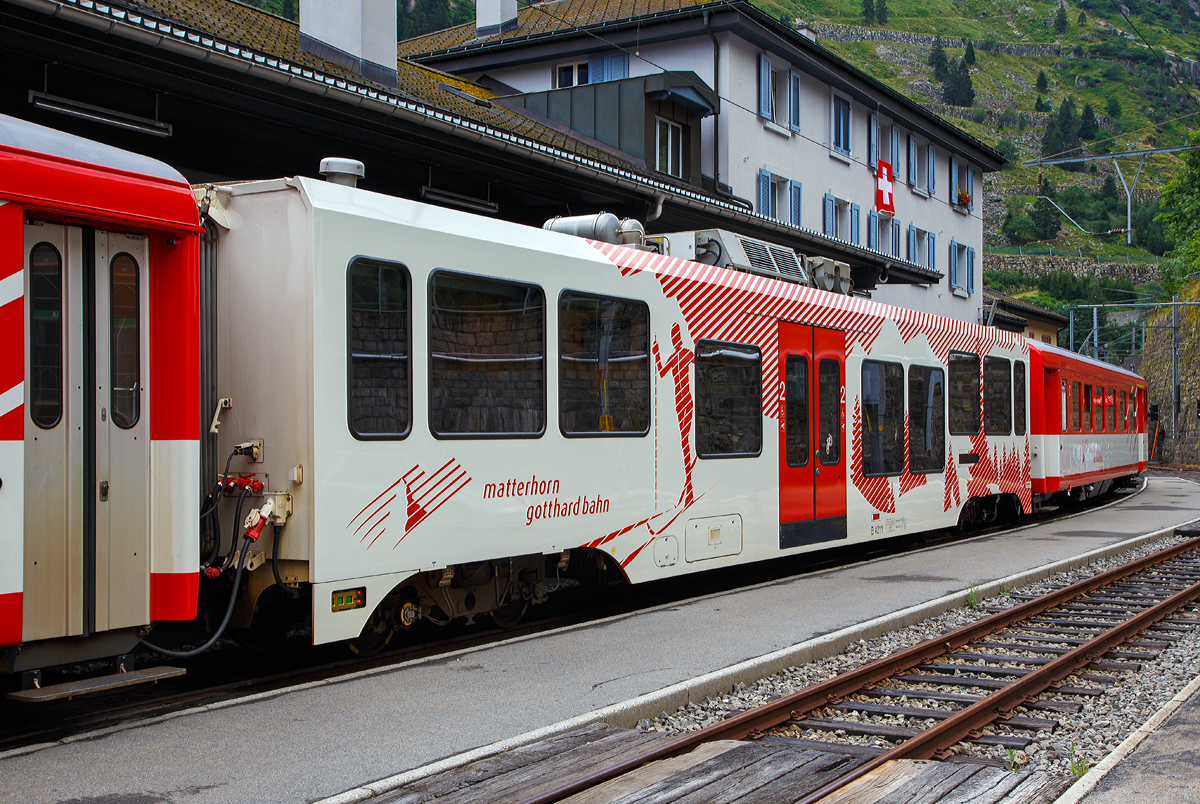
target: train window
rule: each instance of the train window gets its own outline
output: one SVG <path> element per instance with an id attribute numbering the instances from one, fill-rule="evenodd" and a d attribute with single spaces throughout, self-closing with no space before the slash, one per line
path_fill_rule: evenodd
<path id="1" fill-rule="evenodd" d="M 1111 433 L 1116 431 L 1116 393 L 1115 389 L 1108 389 L 1106 400 L 1108 415 L 1108 429 Z"/>
<path id="2" fill-rule="evenodd" d="M 560 428 L 565 435 L 613 434 L 618 435 L 645 435 L 649 430 L 650 390 L 649 307 L 641 302 L 569 292 L 561 293 L 559 302 L 560 330 Z"/>
<path id="3" fill-rule="evenodd" d="M 61 421 L 63 409 L 62 377 L 63 373 L 62 324 L 63 291 L 61 254 L 53 245 L 43 242 L 35 245 L 29 255 L 30 283 L 30 416 L 35 425 L 43 429 L 52 429 Z"/>
<path id="4" fill-rule="evenodd" d="M 110 281 L 111 415 L 113 423 L 124 430 L 135 426 L 140 416 L 140 337 L 139 270 L 135 259 L 125 252 L 115 256 L 110 263 Z"/>
<path id="5" fill-rule="evenodd" d="M 1083 392 L 1081 401 L 1083 412 L 1083 429 L 1086 433 L 1092 431 L 1092 409 L 1093 405 L 1092 386 L 1086 383 L 1083 387 Z"/>
<path id="6" fill-rule="evenodd" d="M 350 355 L 348 377 L 348 427 L 354 436 L 361 439 L 393 439 L 406 437 L 410 429 L 411 405 L 409 274 L 402 265 L 359 259 L 349 264 L 348 333 Z"/>
<path id="7" fill-rule="evenodd" d="M 1077 382 L 1073 382 L 1071 388 L 1071 432 L 1079 432 L 1081 427 L 1081 413 L 1080 384 Z"/>
<path id="8" fill-rule="evenodd" d="M 1015 435 L 1021 436 L 1026 434 L 1026 367 L 1024 361 L 1015 361 L 1013 365 L 1014 417 L 1014 431 Z"/>
<path id="9" fill-rule="evenodd" d="M 700 458 L 754 456 L 761 452 L 762 428 L 761 354 L 757 347 L 702 341 L 696 344 L 695 368 L 697 452 Z"/>
<path id="10" fill-rule="evenodd" d="M 904 454 L 903 434 L 904 430 L 904 372 L 901 364 L 862 361 L 862 411 L 861 430 L 863 474 L 869 476 L 899 474 L 903 472 Z"/>
<path id="11" fill-rule="evenodd" d="M 1119 411 L 1118 419 L 1120 423 L 1120 429 L 1123 431 L 1128 431 L 1128 418 L 1127 395 L 1126 391 L 1121 391 L 1119 401 L 1120 408 Z"/>
<path id="12" fill-rule="evenodd" d="M 911 366 L 908 375 L 909 441 L 909 471 L 914 474 L 943 472 L 946 453 L 945 442 L 945 392 L 944 373 L 942 369 L 917 366 Z"/>
<path id="13" fill-rule="evenodd" d="M 980 426 L 980 368 L 979 357 L 973 354 L 954 352 L 949 354 L 949 432 L 953 435 L 978 435 Z"/>
<path id="14" fill-rule="evenodd" d="M 837 359 L 823 358 L 818 363 L 818 418 L 818 447 L 821 464 L 827 466 L 838 465 L 840 461 L 842 414 L 842 389 L 841 366 Z"/>
<path id="15" fill-rule="evenodd" d="M 538 436 L 545 430 L 546 412 L 545 389 L 545 332 L 544 293 L 536 286 L 438 271 L 431 276 L 429 331 L 430 365 L 430 424 L 436 436 L 482 435 L 501 436 Z"/>
<path id="16" fill-rule="evenodd" d="M 985 357 L 983 363 L 984 401 L 984 429 L 986 435 L 1010 435 L 1012 422 L 1012 389 L 1010 361 L 1004 358 L 992 357 Z"/>
<path id="17" fill-rule="evenodd" d="M 1061 407 L 1061 432 L 1065 433 L 1068 432 L 1068 425 L 1067 420 L 1068 412 L 1067 389 L 1067 384 L 1064 379 L 1061 383 L 1061 397 L 1060 401 Z"/>
<path id="18" fill-rule="evenodd" d="M 808 357 L 800 355 L 788 355 L 785 364 L 785 382 L 786 418 L 785 423 L 786 441 L 785 456 L 788 467 L 802 467 L 809 464 L 809 403 L 808 394 L 809 382 Z"/>

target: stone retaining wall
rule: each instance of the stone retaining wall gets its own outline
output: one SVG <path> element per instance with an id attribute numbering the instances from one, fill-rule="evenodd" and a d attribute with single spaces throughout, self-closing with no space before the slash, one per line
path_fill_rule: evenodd
<path id="1" fill-rule="evenodd" d="M 1077 277 L 1117 278 L 1128 277 L 1135 285 L 1153 281 L 1161 281 L 1163 277 L 1162 267 L 1153 263 L 1146 264 L 1115 262 L 1097 262 L 1092 258 L 1072 256 L 1037 256 L 1001 255 L 985 253 L 983 257 L 983 269 L 1015 272 L 1036 278 L 1049 274 L 1065 272 Z"/>

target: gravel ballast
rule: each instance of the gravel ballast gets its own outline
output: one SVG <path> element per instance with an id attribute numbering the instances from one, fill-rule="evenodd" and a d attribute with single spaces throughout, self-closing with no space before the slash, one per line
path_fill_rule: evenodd
<path id="1" fill-rule="evenodd" d="M 1139 672 L 1091 671 L 1113 678 L 1113 683 L 1096 696 L 1078 696 L 1049 691 L 1038 697 L 1044 700 L 1080 701 L 1084 707 L 1077 713 L 1018 708 L 1014 715 L 1059 721 L 1054 731 L 1031 732 L 1002 727 L 986 731 L 1035 736 L 1026 751 L 1009 753 L 1001 747 L 959 743 L 953 752 L 991 758 L 1056 775 L 1077 775 L 1103 758 L 1192 680 L 1200 669 L 1200 634 L 1195 629 L 1159 652 L 1156 659 L 1115 663 L 1141 664 Z M 977 608 L 958 608 L 868 641 L 863 639 L 836 656 L 788 669 L 750 684 L 740 684 L 729 694 L 686 705 L 675 712 L 638 722 L 643 731 L 679 732 L 696 730 L 724 719 L 728 714 L 749 709 L 988 616 L 991 608 L 1006 608 L 1021 602 L 1011 595 L 1021 594 L 1038 595 L 1080 581 L 1178 543 L 1182 538 L 1172 535 L 1105 559 L 978 602 Z M 890 744 L 878 737 L 851 735 L 805 728 L 800 724 L 781 727 L 771 733 L 807 739 L 887 748 Z M 933 721 L 893 715 L 872 715 L 842 710 L 822 709 L 812 712 L 811 717 L 921 727 Z M 902 707 L 956 709 L 958 705 L 908 698 L 881 699 L 852 696 L 846 702 L 884 703 Z M 1098 684 L 1070 675 L 1062 684 L 1100 690 Z M 981 690 L 937 687 L 928 689 L 979 695 Z M 1001 633 L 986 640 L 995 643 L 1008 641 Z M 997 648 L 979 652 L 1000 653 Z M 1021 656 L 1022 651 L 1003 651 Z"/>

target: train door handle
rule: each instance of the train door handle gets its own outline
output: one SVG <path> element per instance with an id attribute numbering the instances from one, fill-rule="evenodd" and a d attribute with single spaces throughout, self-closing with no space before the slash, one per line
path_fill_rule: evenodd
<path id="1" fill-rule="evenodd" d="M 109 498 L 109 481 L 99 481 L 99 501 L 103 502 L 107 502 Z"/>
<path id="2" fill-rule="evenodd" d="M 818 476 L 820 475 L 820 467 L 818 466 L 816 467 L 815 468 L 815 475 Z"/>

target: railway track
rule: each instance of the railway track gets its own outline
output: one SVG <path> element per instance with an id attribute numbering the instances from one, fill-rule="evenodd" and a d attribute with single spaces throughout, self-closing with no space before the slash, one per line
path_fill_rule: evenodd
<path id="1" fill-rule="evenodd" d="M 1190 539 L 1159 552 L 1041 596 L 1030 597 L 971 624 L 726 719 L 719 723 L 675 738 L 650 742 L 645 749 L 525 800 L 522 804 L 551 804 L 592 789 L 656 761 L 682 756 L 704 745 L 726 741 L 755 741 L 853 755 L 858 759 L 793 801 L 814 804 L 899 760 L 962 760 L 953 750 L 961 741 L 1019 751 L 1030 743 L 1036 730 L 1053 731 L 1055 712 L 1074 712 L 1083 706 L 1076 698 L 1100 695 L 1114 672 L 1138 672 L 1141 664 L 1200 623 L 1200 617 L 1182 616 L 1200 597 L 1200 539 Z M 892 746 L 881 751 L 837 743 L 832 735 L 872 735 Z M 801 740 L 773 737 L 773 733 L 798 729 L 821 733 L 827 739 Z M 903 716 L 904 727 L 855 719 L 852 714 Z M 1087 683 L 1063 684 L 1070 676 Z"/>
<path id="2" fill-rule="evenodd" d="M 540 616 L 512 629 L 454 626 L 448 636 L 443 628 L 434 639 L 415 638 L 411 643 L 368 657 L 348 656 L 340 646 L 314 646 L 284 642 L 269 654 L 227 644 L 225 650 L 179 663 L 188 669 L 187 675 L 148 687 L 139 687 L 45 704 L 14 703 L 0 698 L 0 752 L 57 740 L 80 733 L 291 686 L 332 679 L 528 635 L 746 586 L 910 550 L 1010 530 L 1011 525 L 996 525 L 964 534 L 953 529 L 929 532 L 921 538 L 875 542 L 865 552 L 862 546 L 838 548 L 774 562 L 767 567 L 741 567 L 715 571 L 704 577 L 622 589 L 615 596 L 602 592 L 593 599 L 569 593 L 542 606 Z M 1111 498 L 1068 506 L 1022 519 L 1018 526 L 1050 522 L 1089 510 Z M 153 654 L 140 653 L 139 666 L 156 663 Z"/>

